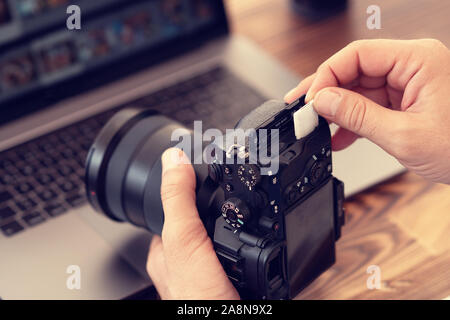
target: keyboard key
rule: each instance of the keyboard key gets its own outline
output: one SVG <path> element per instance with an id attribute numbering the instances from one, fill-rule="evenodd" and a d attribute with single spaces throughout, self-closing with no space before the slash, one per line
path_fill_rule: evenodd
<path id="1" fill-rule="evenodd" d="M 5 208 L 0 209 L 0 224 L 4 222 L 15 215 L 17 213 L 14 211 L 9 207 L 5 207 Z"/>
<path id="2" fill-rule="evenodd" d="M 63 132 L 59 134 L 59 138 L 62 143 L 68 143 L 72 141 L 73 141 L 74 137 L 75 136 L 66 131 L 63 131 Z"/>
<path id="3" fill-rule="evenodd" d="M 59 184 L 59 186 L 61 189 L 63 191 L 67 193 L 68 192 L 75 190 L 77 187 L 73 182 L 69 180 L 65 180 Z"/>
<path id="4" fill-rule="evenodd" d="M 50 174 L 39 174 L 36 178 L 37 181 L 41 184 L 45 186 L 46 185 L 49 183 L 50 183 L 55 180 L 54 179 Z"/>
<path id="5" fill-rule="evenodd" d="M 23 194 L 28 192 L 32 190 L 34 190 L 33 189 L 32 185 L 26 182 L 25 182 L 16 186 L 16 190 L 20 193 Z"/>
<path id="6" fill-rule="evenodd" d="M 76 157 L 75 151 L 72 149 L 67 147 L 62 150 L 61 149 L 61 154 L 63 158 L 68 159 L 72 159 Z"/>
<path id="7" fill-rule="evenodd" d="M 53 166 L 56 162 L 56 160 L 48 156 L 45 156 L 40 159 L 40 163 L 45 167 L 49 167 Z"/>
<path id="8" fill-rule="evenodd" d="M 63 213 L 68 210 L 66 208 L 59 204 L 53 204 L 48 206 L 47 206 L 43 209 L 51 216 L 57 216 Z"/>
<path id="9" fill-rule="evenodd" d="M 45 218 L 38 212 L 33 212 L 22 217 L 23 221 L 25 221 L 27 225 L 32 226 L 33 226 L 45 221 Z"/>
<path id="10" fill-rule="evenodd" d="M 82 136 L 91 137 L 95 134 L 93 126 L 88 124 L 89 123 L 84 123 L 86 124 L 82 124 L 79 128 L 79 130 Z"/>
<path id="11" fill-rule="evenodd" d="M 34 174 L 36 172 L 36 168 L 34 166 L 30 165 L 26 165 L 22 167 L 21 166 L 20 171 L 23 175 L 28 176 Z"/>
<path id="12" fill-rule="evenodd" d="M 18 222 L 14 221 L 12 222 L 7 224 L 0 227 L 1 231 L 7 236 L 11 236 L 23 230 L 24 228 Z"/>
<path id="13" fill-rule="evenodd" d="M 19 175 L 18 175 L 14 173 L 10 174 L 8 173 L 4 173 L 0 178 L 0 183 L 4 185 L 10 185 L 17 184 L 19 179 L 20 179 Z"/>
<path id="14" fill-rule="evenodd" d="M 86 169 L 85 171 L 84 164 L 81 168 L 77 169 L 76 173 L 79 178 L 83 180 L 84 180 L 85 175 L 86 173 Z"/>
<path id="15" fill-rule="evenodd" d="M 20 200 L 16 200 L 15 202 L 18 208 L 19 207 L 22 211 L 26 211 L 30 209 L 35 207 L 37 204 L 35 201 L 29 198 L 27 198 Z"/>
<path id="16" fill-rule="evenodd" d="M 5 169 L 13 164 L 13 162 L 9 159 L 1 159 L 0 162 L 0 168 Z"/>
<path id="17" fill-rule="evenodd" d="M 4 191 L 0 192 L 0 203 L 6 202 L 7 201 L 13 198 L 13 197 L 9 191 Z"/>
<path id="18" fill-rule="evenodd" d="M 86 201 L 86 197 L 81 195 L 73 195 L 75 196 L 71 196 L 67 198 L 66 199 L 67 203 L 69 203 L 72 207 L 76 207 L 85 203 Z"/>
<path id="19" fill-rule="evenodd" d="M 31 162 L 36 159 L 36 152 L 30 148 L 32 147 L 30 146 L 25 147 L 17 152 L 18 157 L 24 161 L 27 162 Z"/>
<path id="20" fill-rule="evenodd" d="M 48 139 L 46 139 L 40 143 L 39 144 L 39 148 L 42 152 L 46 153 L 50 152 L 54 150 L 55 146 L 54 144 L 48 141 Z"/>
<path id="21" fill-rule="evenodd" d="M 93 143 L 93 141 L 89 140 L 90 141 L 86 141 L 82 142 L 81 146 L 84 151 L 88 151 L 92 145 Z"/>
<path id="22" fill-rule="evenodd" d="M 64 177 L 70 175 L 72 172 L 73 174 L 73 170 L 70 166 L 64 165 L 63 165 L 58 168 L 58 172 Z"/>
<path id="23" fill-rule="evenodd" d="M 39 199 L 40 197 L 43 201 L 47 201 L 53 199 L 57 197 L 57 194 L 53 191 L 49 189 L 43 191 L 39 193 L 38 192 Z"/>

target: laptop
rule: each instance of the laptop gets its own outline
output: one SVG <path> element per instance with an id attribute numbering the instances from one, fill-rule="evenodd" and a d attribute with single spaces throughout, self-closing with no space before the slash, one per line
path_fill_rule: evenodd
<path id="1" fill-rule="evenodd" d="M 84 186 L 84 163 L 87 152 L 99 130 L 118 109 L 131 105 L 152 108 L 188 126 L 195 120 L 203 120 L 204 127 L 233 128 L 236 121 L 267 99 L 281 99 L 285 93 L 299 82 L 299 78 L 247 40 L 230 34 L 222 1 L 196 0 L 169 0 L 139 1 L 119 0 L 75 1 L 81 9 L 81 30 L 67 30 L 66 25 L 68 0 L 0 0 L 0 253 L 0 298 L 5 299 L 119 299 L 132 296 L 151 286 L 145 266 L 151 234 L 128 224 L 116 223 L 93 211 L 86 202 Z M 344 181 L 349 195 L 402 171 L 403 167 L 373 144 L 361 140 L 345 151 L 334 154 L 335 175 Z M 75 269 L 79 286 L 70 286 Z"/>

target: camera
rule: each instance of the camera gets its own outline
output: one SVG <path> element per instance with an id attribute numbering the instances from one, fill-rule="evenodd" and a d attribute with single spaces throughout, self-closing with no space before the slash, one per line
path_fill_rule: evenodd
<path id="1" fill-rule="evenodd" d="M 303 137 L 296 137 L 294 126 L 294 114 L 304 108 L 305 102 L 303 96 L 290 104 L 276 101 L 269 101 L 255 109 L 238 122 L 234 129 L 251 132 L 244 141 L 230 144 L 215 143 L 210 161 L 199 161 L 198 156 L 192 161 L 197 181 L 196 188 L 198 212 L 213 243 L 216 253 L 229 278 L 243 299 L 291 299 L 335 262 L 335 242 L 340 238 L 341 228 L 345 221 L 343 183 L 332 176 L 331 134 L 327 121 L 321 117 L 311 131 Z M 86 162 L 86 188 L 89 201 L 95 209 L 118 221 L 126 221 L 160 235 L 164 220 L 160 196 L 161 174 L 161 154 L 166 148 L 178 146 L 171 136 L 176 129 L 179 138 L 192 138 L 192 131 L 150 109 L 127 108 L 116 113 L 100 132 L 90 150 Z M 191 148 L 200 147 L 206 151 L 205 142 L 198 142 Z"/>

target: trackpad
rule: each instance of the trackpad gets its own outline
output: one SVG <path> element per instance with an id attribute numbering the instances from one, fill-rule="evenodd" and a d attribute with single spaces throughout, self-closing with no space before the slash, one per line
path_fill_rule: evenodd
<path id="1" fill-rule="evenodd" d="M 140 275 L 116 250 L 110 243 L 88 224 L 82 220 L 76 211 L 65 214 L 7 239 L 0 239 L 0 252 L 4 253 L 0 269 L 0 296 L 4 299 L 120 299 L 146 288 L 150 283 L 148 279 Z M 79 284 L 79 288 L 70 284 Z M 75 280 L 67 285 L 70 279 Z M 76 279 L 70 277 L 75 275 Z"/>
<path id="2" fill-rule="evenodd" d="M 146 271 L 146 265 L 148 252 L 152 234 L 145 230 L 124 222 L 123 223 L 114 221 L 99 213 L 95 212 L 90 207 L 84 207 L 80 209 L 79 216 L 89 225 L 112 247 L 114 251 L 125 259 L 129 263 L 145 278 L 150 280 Z"/>

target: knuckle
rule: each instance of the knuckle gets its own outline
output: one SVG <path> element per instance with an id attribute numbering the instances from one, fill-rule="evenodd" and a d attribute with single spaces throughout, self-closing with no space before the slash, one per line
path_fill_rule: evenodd
<path id="1" fill-rule="evenodd" d="M 166 202 L 168 200 L 178 197 L 183 191 L 179 184 L 175 183 L 162 182 L 161 187 L 161 198 L 162 202 Z"/>
<path id="2" fill-rule="evenodd" d="M 349 47 L 353 49 L 358 49 L 364 47 L 370 40 L 361 39 L 359 40 L 355 40 L 349 43 L 348 46 Z"/>
<path id="3" fill-rule="evenodd" d="M 317 69 L 316 73 L 320 75 L 324 73 L 324 71 L 328 71 L 329 65 L 328 59 L 327 61 L 326 61 L 322 63 L 321 63 Z"/>
<path id="4" fill-rule="evenodd" d="M 363 128 L 365 121 L 367 111 L 367 107 L 366 102 L 362 99 L 356 99 L 346 110 L 344 117 L 346 123 L 350 130 L 356 132 L 360 132 Z"/>
<path id="5" fill-rule="evenodd" d="M 355 40 L 351 42 L 350 42 L 348 46 L 351 47 L 357 47 L 361 46 L 361 45 L 363 42 L 363 40 Z"/>
<path id="6" fill-rule="evenodd" d="M 171 200 L 176 199 L 182 195 L 183 194 L 188 193 L 194 196 L 194 191 L 193 189 L 186 186 L 186 184 L 182 183 L 179 181 L 173 181 L 169 179 L 163 179 L 163 181 L 161 184 L 161 189 L 160 193 L 161 197 L 161 201 L 164 203 Z"/>
<path id="7" fill-rule="evenodd" d="M 436 48 L 446 48 L 445 46 L 440 40 L 436 39 L 427 39 L 426 41 L 429 43 L 431 47 Z"/>

